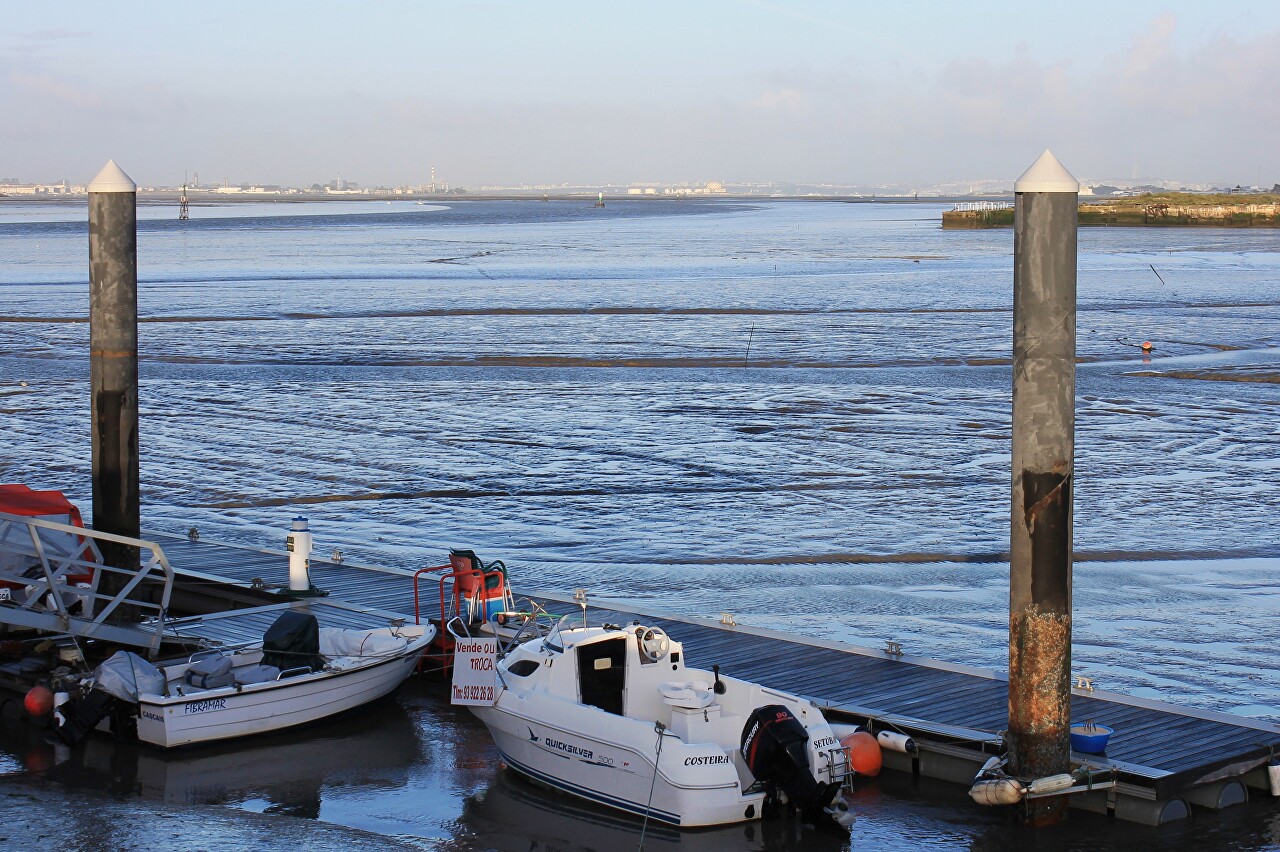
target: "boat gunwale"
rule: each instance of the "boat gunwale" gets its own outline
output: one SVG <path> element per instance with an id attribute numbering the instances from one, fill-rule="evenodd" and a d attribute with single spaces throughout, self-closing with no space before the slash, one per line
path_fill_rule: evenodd
<path id="1" fill-rule="evenodd" d="M 139 693 L 138 702 L 139 708 L 144 704 L 154 707 L 169 707 L 213 699 L 242 696 L 318 683 L 325 680 L 368 671 L 378 667 L 403 661 L 417 650 L 425 650 L 434 639 L 435 634 L 432 630 L 410 644 L 399 654 L 341 669 L 325 669 L 287 678 L 240 685 L 233 684 L 192 693 L 164 696 L 153 693 Z M 236 653 L 255 652 L 261 649 L 245 649 Z"/>

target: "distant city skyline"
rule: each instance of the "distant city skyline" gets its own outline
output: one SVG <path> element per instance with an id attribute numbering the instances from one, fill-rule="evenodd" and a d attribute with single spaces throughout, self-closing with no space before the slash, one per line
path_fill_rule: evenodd
<path id="1" fill-rule="evenodd" d="M 926 186 L 960 182 L 1010 181 L 1047 146 L 1078 176 L 1102 181 L 1138 177 L 1197 184 L 1269 186 L 1280 179 L 1274 143 L 1280 122 L 1269 88 L 1280 73 L 1280 4 L 1268 2 L 1201 3 L 1146 0 L 1029 5 L 1006 2 L 859 4 L 719 0 L 695 4 L 488 3 L 258 4 L 232 1 L 197 11 L 149 1 L 117 8 L 82 2 L 14 7 L 0 46 L 0 173 L 32 182 L 85 182 L 110 156 L 143 185 L 177 185 L 185 172 L 200 171 L 205 183 L 308 185 L 347 175 L 364 186 L 426 185 L 435 165 L 441 183 L 464 186 L 681 184 L 702 182 Z"/>

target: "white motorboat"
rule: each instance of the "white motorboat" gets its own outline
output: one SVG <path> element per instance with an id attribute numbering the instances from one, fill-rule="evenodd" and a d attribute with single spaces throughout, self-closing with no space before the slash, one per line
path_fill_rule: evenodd
<path id="1" fill-rule="evenodd" d="M 432 625 L 405 625 L 364 630 L 318 628 L 313 615 L 291 611 L 283 613 L 258 647 L 201 652 L 184 661 L 153 666 L 135 655 L 122 651 L 97 670 L 79 698 L 59 707 L 65 739 L 76 740 L 110 713 L 111 698 L 136 706 L 137 739 L 163 748 L 243 737 L 293 727 L 345 712 L 389 694 L 411 674 L 437 630 Z"/>
<path id="2" fill-rule="evenodd" d="M 852 819 L 836 796 L 847 771 L 844 751 L 816 705 L 805 699 L 745 681 L 685 666 L 683 646 L 652 626 L 569 627 L 565 619 L 548 634 L 516 645 L 497 662 L 498 688 L 494 704 L 470 708 L 489 730 L 507 764 L 530 778 L 572 794 L 627 812 L 680 827 L 714 826 L 774 816 L 783 806 L 799 811 L 805 821 L 847 828 Z"/>

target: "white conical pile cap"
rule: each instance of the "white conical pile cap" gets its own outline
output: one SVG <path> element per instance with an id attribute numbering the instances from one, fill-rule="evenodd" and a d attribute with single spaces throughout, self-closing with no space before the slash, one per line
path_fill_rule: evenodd
<path id="1" fill-rule="evenodd" d="M 137 187 L 133 180 L 116 164 L 114 160 L 109 160 L 87 187 L 90 193 L 99 192 L 136 192 Z"/>
<path id="2" fill-rule="evenodd" d="M 1015 183 L 1014 189 L 1015 193 L 1032 192 L 1063 192 L 1078 193 L 1081 185 L 1047 148 L 1032 166 L 1025 171 Z"/>

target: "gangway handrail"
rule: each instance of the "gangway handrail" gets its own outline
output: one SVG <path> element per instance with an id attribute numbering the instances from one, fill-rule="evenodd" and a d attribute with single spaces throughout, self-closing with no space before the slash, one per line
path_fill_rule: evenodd
<path id="1" fill-rule="evenodd" d="M 421 624 L 420 600 L 419 591 L 419 579 L 423 574 L 436 572 L 451 568 L 450 563 L 445 565 L 425 567 L 417 570 L 413 576 L 415 624 Z M 443 605 L 442 607 L 442 616 L 443 614 Z"/>
<path id="2" fill-rule="evenodd" d="M 37 560 L 43 576 L 27 577 L 0 570 L 0 579 L 27 587 L 24 601 L 9 600 L 10 605 L 34 613 L 48 612 L 49 604 L 61 621 L 61 631 L 90 638 L 105 627 L 109 616 L 125 603 L 140 609 L 156 611 L 154 634 L 147 645 L 152 654 L 159 650 L 169 609 L 175 573 L 159 543 L 43 519 L 0 512 L 0 551 Z M 137 548 L 141 557 L 144 551 L 150 554 L 135 571 L 105 564 L 97 542 L 109 542 Z M 50 553 L 40 533 L 42 529 L 75 536 L 79 543 L 70 553 Z M 145 579 L 163 579 L 160 604 L 129 598 L 131 594 Z M 117 593 L 109 597 L 98 592 L 102 571 L 132 576 Z M 70 585 L 67 576 L 82 573 L 86 568 L 93 573 L 88 589 Z M 77 617 L 70 613 L 62 592 L 70 592 L 81 599 L 83 614 Z M 19 541 L 25 528 L 30 543 Z M 5 607 L 0 607 L 0 622 L 5 621 Z M 87 550 L 93 559 L 85 558 Z"/>

